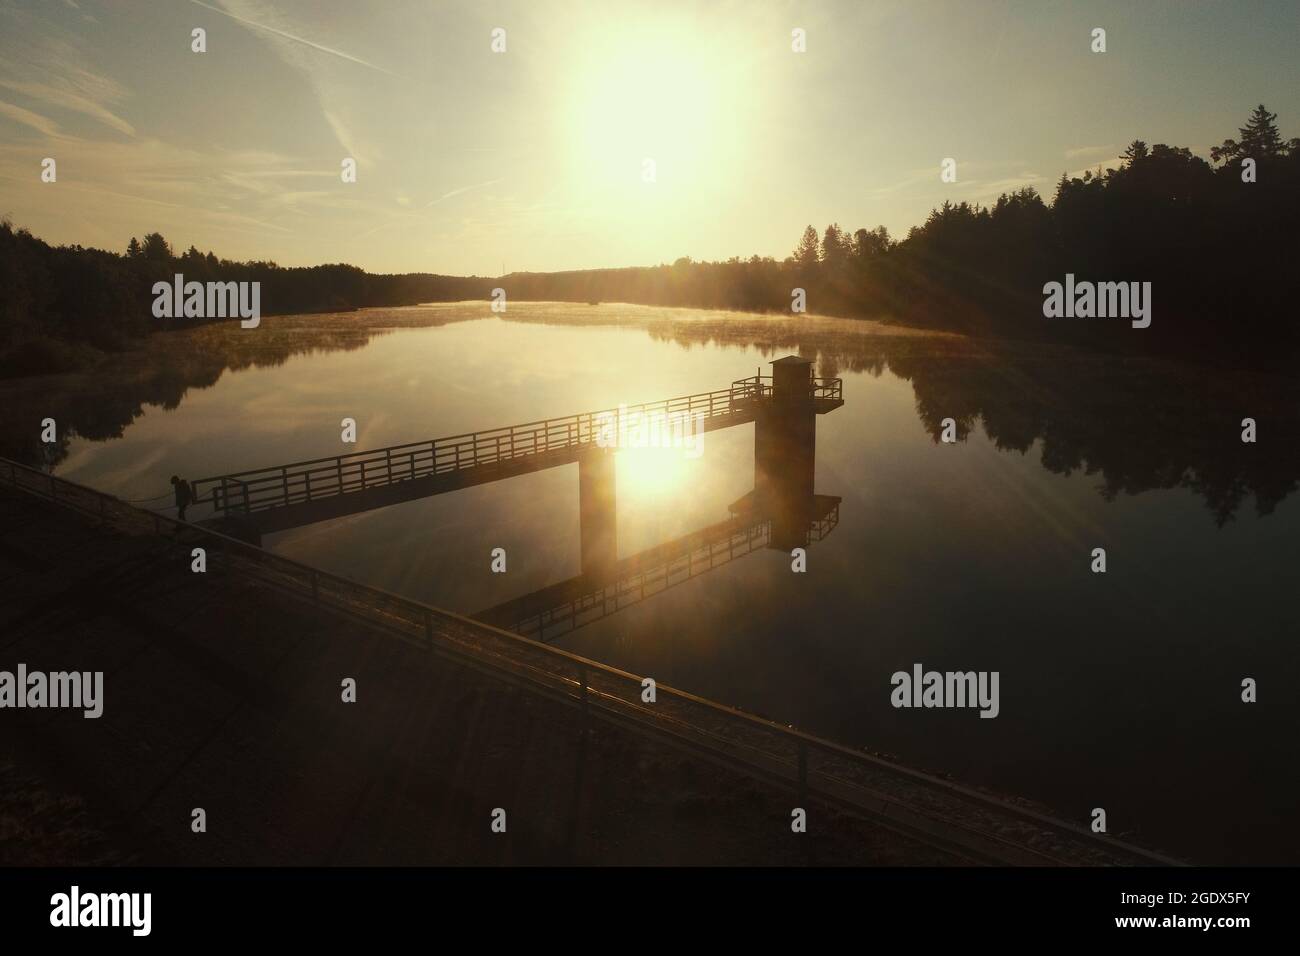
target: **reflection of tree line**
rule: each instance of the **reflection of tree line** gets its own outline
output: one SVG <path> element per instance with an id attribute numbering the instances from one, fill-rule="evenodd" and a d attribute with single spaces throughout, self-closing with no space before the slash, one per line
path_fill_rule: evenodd
<path id="1" fill-rule="evenodd" d="M 404 326 L 429 327 L 481 317 L 474 315 L 436 315 L 424 310 L 376 310 L 358 314 L 279 317 L 262 323 L 256 330 L 242 330 L 233 322 L 208 325 L 183 332 L 158 334 L 89 372 L 0 381 L 0 455 L 35 466 L 54 466 L 65 459 L 73 435 L 95 441 L 118 438 L 149 404 L 175 410 L 189 390 L 213 386 L 225 371 L 281 366 L 294 355 L 356 350 L 367 344 L 371 338 Z M 49 446 L 40 441 L 40 422 L 47 417 L 56 420 L 58 443 Z"/>
<path id="2" fill-rule="evenodd" d="M 938 438 L 944 417 L 954 418 L 960 440 L 979 422 L 991 442 L 1000 450 L 1027 452 L 1036 441 L 1041 443 L 1040 463 L 1052 473 L 1100 475 L 1100 493 L 1107 499 L 1154 489 L 1186 488 L 1202 497 L 1220 525 L 1231 519 L 1247 496 L 1253 495 L 1257 514 L 1267 515 L 1296 488 L 1300 472 L 1300 446 L 1291 438 L 1300 432 L 1300 390 L 1294 383 L 1264 383 L 1253 377 L 1206 377 L 1204 371 L 1161 362 L 1117 363 L 1096 358 L 992 354 L 938 362 L 918 357 L 889 360 L 890 370 L 913 383 L 919 418 L 932 437 Z M 1256 418 L 1261 438 L 1254 445 L 1242 442 L 1242 418 Z"/>
<path id="3" fill-rule="evenodd" d="M 668 319 L 648 312 L 643 321 L 651 337 L 687 346 L 706 344 L 757 349 L 765 357 L 794 352 L 817 359 L 819 375 L 837 376 L 846 371 L 880 376 L 886 369 L 913 384 L 919 421 L 936 442 L 940 439 L 943 418 L 954 418 L 961 441 L 979 424 L 998 450 L 1027 452 L 1039 441 L 1041 465 L 1052 473 L 1100 475 L 1105 498 L 1157 489 L 1185 488 L 1202 497 L 1220 525 L 1231 519 L 1247 496 L 1254 496 L 1256 513 L 1268 515 L 1300 482 L 1300 382 L 1280 377 L 1216 371 L 1165 360 L 1112 357 L 1059 345 L 975 340 L 944 334 L 864 335 L 863 324 L 847 320 L 804 322 L 739 316 Z M 1254 445 L 1241 442 L 1243 417 L 1256 418 L 1260 438 Z M 545 315 L 537 320 L 563 324 L 561 315 Z"/>
<path id="4" fill-rule="evenodd" d="M 1187 488 L 1203 498 L 1220 524 L 1231 518 L 1248 495 L 1264 515 L 1296 489 L 1300 471 L 1300 384 L 1283 378 L 1219 372 L 1160 360 L 1122 359 L 1045 344 L 976 341 L 945 334 L 870 334 L 886 328 L 848 320 L 802 320 L 686 312 L 676 319 L 652 310 L 630 310 L 619 315 L 620 324 L 643 326 L 652 338 L 679 344 L 751 348 L 768 357 L 794 352 L 816 358 L 820 375 L 837 376 L 846 371 L 880 376 L 886 369 L 913 384 L 920 422 L 937 442 L 944 418 L 953 418 L 962 439 L 979 424 L 999 450 L 1026 452 L 1039 440 L 1042 466 L 1055 473 L 1100 474 L 1105 497 L 1160 488 Z M 471 309 L 443 315 L 423 310 L 387 310 L 336 316 L 284 317 L 265 323 L 252 335 L 231 322 L 153 338 L 108 371 L 0 382 L 0 454 L 31 464 L 56 464 L 65 457 L 70 432 L 93 441 L 117 438 L 148 404 L 175 409 L 190 388 L 209 388 L 227 369 L 278 366 L 295 354 L 358 349 L 374 336 L 401 326 L 424 327 L 482 317 Z M 508 320 L 563 325 L 609 324 L 608 312 L 519 311 L 508 313 Z M 47 416 L 59 422 L 59 445 L 41 445 L 39 422 Z M 1241 443 L 1241 419 L 1256 418 L 1261 439 L 1255 444 Z"/>

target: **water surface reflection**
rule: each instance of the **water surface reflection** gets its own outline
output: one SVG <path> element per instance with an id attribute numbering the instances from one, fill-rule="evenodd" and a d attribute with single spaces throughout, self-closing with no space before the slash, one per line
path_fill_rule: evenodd
<path id="1" fill-rule="evenodd" d="M 840 496 L 835 529 L 809 548 L 807 574 L 792 574 L 788 550 L 761 547 L 559 636 L 562 646 L 680 687 L 973 782 L 1031 796 L 1080 821 L 1104 805 L 1114 832 L 1134 831 L 1151 842 L 1205 861 L 1299 861 L 1294 694 L 1300 547 L 1300 386 L 1294 381 L 1021 345 L 990 345 L 839 320 L 769 318 L 631 307 L 512 303 L 504 321 L 480 303 L 265 321 L 265 339 L 218 326 L 167 339 L 99 374 L 2 383 L 5 454 L 39 461 L 39 420 L 55 416 L 62 440 L 50 463 L 63 475 L 135 499 L 162 492 L 169 473 L 199 476 L 339 453 L 339 420 L 355 417 L 362 449 L 717 388 L 786 353 L 814 358 L 818 374 L 844 377 L 845 407 L 817 420 L 815 492 Z M 341 573 L 470 614 L 518 601 L 583 576 L 577 466 L 568 466 L 274 535 L 269 547 Z M 731 521 L 732 507 L 755 490 L 754 427 L 711 432 L 697 460 L 675 451 L 614 457 L 618 561 Z M 1001 716 L 981 721 L 973 712 L 891 709 L 889 674 L 919 662 L 928 668 L 1001 671 Z M 1260 703 L 1240 704 L 1240 679 L 1259 679 Z M 1107 548 L 1108 574 L 1089 572 L 1091 548 Z M 960 443 L 938 442 L 942 419 L 956 419 Z M 508 574 L 490 573 L 492 548 L 508 550 Z M 1240 442 L 1242 418 L 1258 420 L 1258 443 Z"/>

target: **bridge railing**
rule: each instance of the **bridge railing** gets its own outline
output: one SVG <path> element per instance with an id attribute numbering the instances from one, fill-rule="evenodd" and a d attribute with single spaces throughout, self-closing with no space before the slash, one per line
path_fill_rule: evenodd
<path id="1" fill-rule="evenodd" d="M 692 542 L 679 553 L 667 555 L 661 560 L 554 606 L 527 614 L 509 623 L 508 630 L 539 640 L 553 640 L 562 635 L 737 559 L 768 546 L 770 539 L 771 520 L 767 519 L 755 522 L 733 518 L 686 537 Z"/>
<path id="2" fill-rule="evenodd" d="M 769 546 L 771 539 L 772 518 L 756 520 L 734 517 L 668 543 L 662 558 L 606 584 L 548 608 L 523 615 L 508 623 L 508 630 L 544 641 L 554 639 L 707 572 Z M 826 512 L 813 518 L 808 529 L 808 544 L 817 543 L 825 539 L 838 524 L 840 504 L 838 499 Z M 658 553 L 657 548 L 645 553 Z"/>
<path id="3" fill-rule="evenodd" d="M 624 423 L 653 416 L 669 422 L 705 419 L 745 413 L 771 392 L 770 381 L 757 376 L 733 382 L 729 388 L 652 402 L 525 423 L 512 426 L 305 461 L 193 481 L 197 503 L 209 502 L 222 513 L 253 513 L 411 480 L 609 441 L 617 441 Z M 814 385 L 826 395 L 841 394 L 839 378 Z"/>
<path id="4" fill-rule="evenodd" d="M 813 378 L 812 397 L 816 400 L 821 400 L 843 403 L 843 382 L 841 378 Z"/>
<path id="5" fill-rule="evenodd" d="M 841 378 L 827 378 L 815 377 L 810 380 L 809 397 L 816 401 L 843 403 L 843 384 Z M 733 389 L 744 389 L 748 394 L 760 397 L 771 397 L 773 393 L 773 376 L 756 375 L 734 381 L 732 385 Z"/>
<path id="6" fill-rule="evenodd" d="M 1057 862 L 1055 852 L 1026 850 L 1024 843 L 1047 837 L 1047 846 L 1069 845 L 1075 864 L 1086 856 L 1096 863 L 1180 865 L 1174 860 L 977 791 L 660 683 L 654 703 L 644 703 L 645 678 L 488 625 L 302 564 L 206 528 L 148 511 L 96 490 L 0 457 L 0 481 L 75 510 L 130 534 L 152 534 L 165 543 L 180 565 L 188 567 L 195 544 L 206 547 L 208 572 L 215 582 L 237 576 L 327 612 L 353 619 L 451 660 L 481 668 L 527 691 L 581 708 L 583 714 L 602 714 L 633 732 L 699 752 L 795 791 L 803 807 L 810 792 L 834 804 L 859 808 L 925 841 L 996 860 L 1011 852 L 1018 859 L 1037 854 L 1046 862 Z"/>

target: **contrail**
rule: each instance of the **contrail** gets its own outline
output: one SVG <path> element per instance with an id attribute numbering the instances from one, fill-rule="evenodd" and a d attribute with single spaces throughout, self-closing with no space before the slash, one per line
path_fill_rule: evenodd
<path id="1" fill-rule="evenodd" d="M 266 31 L 317 50 L 339 57 L 387 75 L 396 76 L 390 71 L 344 52 L 330 48 L 280 30 L 236 15 L 202 0 L 190 0 L 195 4 L 226 16 L 237 21 Z"/>
<path id="2" fill-rule="evenodd" d="M 491 185 L 503 180 L 495 179 L 487 182 L 463 187 L 451 191 L 425 204 L 422 208 L 427 209 L 447 199 L 469 191 Z M 357 236 L 357 240 L 366 238 L 396 223 L 408 222 L 418 214 L 413 211 L 408 211 L 397 218 L 388 220 Z"/>
<path id="3" fill-rule="evenodd" d="M 428 208 L 444 200 L 474 189 L 492 185 L 501 181 L 500 179 L 495 179 L 490 181 L 463 187 L 450 191 L 426 204 L 424 208 Z"/>

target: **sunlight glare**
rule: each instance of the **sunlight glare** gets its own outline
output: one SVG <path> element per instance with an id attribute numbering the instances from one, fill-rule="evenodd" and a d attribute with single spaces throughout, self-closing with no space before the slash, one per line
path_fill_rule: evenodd
<path id="1" fill-rule="evenodd" d="M 651 505 L 658 500 L 668 501 L 681 495 L 686 488 L 690 465 L 686 450 L 681 448 L 644 447 L 623 449 L 616 453 L 616 475 L 620 504 L 630 504 L 634 501 L 640 506 Z"/>
<path id="2" fill-rule="evenodd" d="M 681 182 L 687 171 L 703 165 L 713 166 L 738 152 L 740 126 L 736 121 L 746 101 L 727 60 L 688 24 L 666 21 L 588 39 L 577 46 L 570 74 L 572 106 L 568 120 L 574 172 L 589 185 L 637 187 L 643 158 L 653 158 L 660 168 L 661 182 Z"/>

